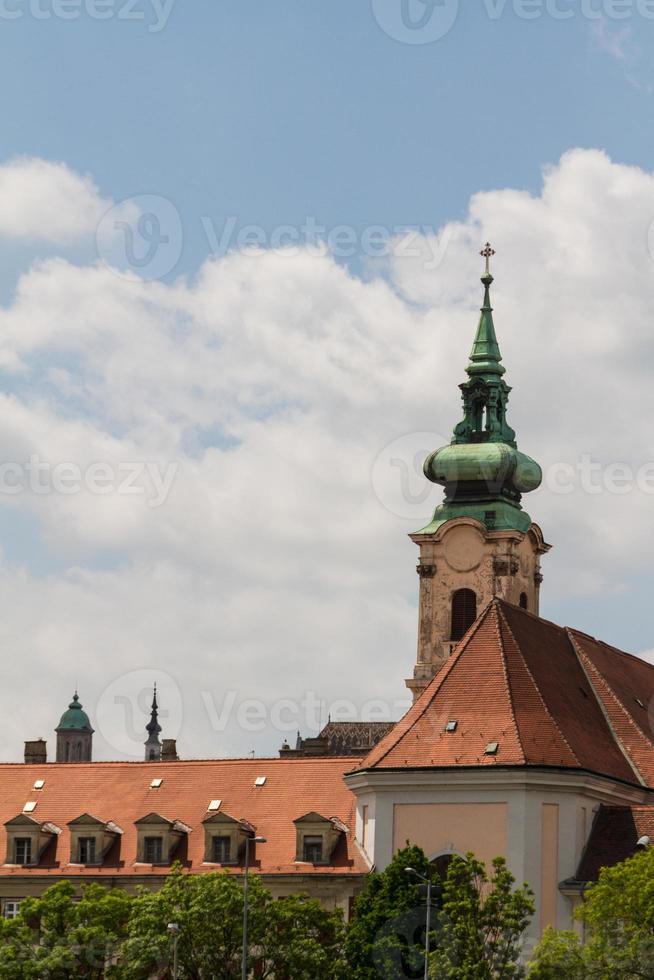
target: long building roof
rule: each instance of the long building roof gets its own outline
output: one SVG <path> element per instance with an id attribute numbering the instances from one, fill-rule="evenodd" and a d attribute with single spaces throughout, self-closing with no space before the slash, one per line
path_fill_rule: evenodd
<path id="1" fill-rule="evenodd" d="M 258 835 L 267 837 L 267 843 L 257 845 L 251 870 L 266 875 L 297 874 L 342 875 L 361 874 L 369 869 L 354 841 L 354 798 L 343 782 L 343 774 L 361 761 L 350 757 L 235 760 L 155 762 L 149 763 L 103 762 L 67 764 L 1 764 L 0 774 L 0 876 L 84 876 L 166 874 L 170 868 L 137 864 L 137 821 L 155 812 L 170 821 L 178 821 L 190 828 L 185 845 L 178 854 L 186 872 L 210 871 L 204 862 L 205 850 L 203 820 L 212 815 L 208 808 L 212 800 L 220 800 L 220 811 L 251 826 Z M 36 806 L 26 814 L 40 824 L 54 824 L 61 832 L 36 867 L 6 865 L 6 823 L 21 815 L 25 804 L 35 802 Z M 112 847 L 100 867 L 84 867 L 71 862 L 70 834 L 67 824 L 86 813 L 105 823 L 115 823 L 123 832 L 116 847 Z M 309 865 L 296 861 L 296 829 L 294 821 L 310 812 L 335 820 L 346 827 L 328 865 Z M 43 787 L 35 790 L 34 785 L 43 779 Z M 152 787 L 152 780 L 161 780 L 159 787 Z"/>

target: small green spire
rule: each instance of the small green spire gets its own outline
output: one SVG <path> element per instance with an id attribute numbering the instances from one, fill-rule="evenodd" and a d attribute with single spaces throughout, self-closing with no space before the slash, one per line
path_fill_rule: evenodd
<path id="1" fill-rule="evenodd" d="M 490 256 L 496 253 L 488 243 L 481 253 L 486 259 L 486 272 L 481 280 L 485 290 L 480 319 L 470 357 L 470 362 L 466 370 L 469 376 L 489 375 L 502 376 L 505 372 L 493 322 L 493 310 L 490 298 L 490 287 L 494 280 L 490 272 L 489 262 Z"/>

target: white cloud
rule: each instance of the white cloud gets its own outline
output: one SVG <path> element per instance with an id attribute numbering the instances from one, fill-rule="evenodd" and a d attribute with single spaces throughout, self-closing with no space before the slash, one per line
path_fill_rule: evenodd
<path id="1" fill-rule="evenodd" d="M 550 468 L 562 462 L 576 466 L 584 453 L 603 464 L 626 462 L 636 471 L 654 458 L 651 427 L 654 296 L 648 234 L 654 215 L 654 175 L 610 162 L 601 152 L 575 150 L 546 172 L 541 196 L 506 190 L 475 195 L 466 220 L 440 230 L 448 246 L 438 270 L 416 257 L 392 261 L 387 277 L 362 281 L 323 255 L 237 254 L 206 263 L 193 282 L 135 284 L 101 266 L 79 267 L 58 257 L 25 269 L 11 305 L 0 313 L 0 357 L 7 393 L 0 401 L 0 459 L 21 461 L 33 454 L 52 462 L 174 461 L 179 469 L 166 505 L 152 510 L 142 496 L 20 493 L 0 505 L 0 543 L 5 529 L 19 538 L 0 570 L 0 640 L 7 655 L 4 692 L 22 690 L 31 710 L 17 719 L 12 694 L 0 693 L 0 737 L 16 756 L 21 739 L 51 732 L 77 678 L 92 717 L 104 690 L 136 669 L 163 670 L 178 684 L 185 708 L 180 743 L 185 755 L 273 748 L 293 732 L 247 732 L 234 714 L 248 697 L 267 704 L 313 692 L 328 700 L 348 696 L 357 706 L 374 696 L 400 702 L 415 654 L 415 549 L 405 535 L 425 523 L 437 494 L 422 498 L 418 456 L 447 438 L 460 413 L 460 391 L 480 300 L 478 245 L 490 237 L 496 247 L 495 318 L 513 393 L 509 412 L 522 448 Z M 569 496 L 544 488 L 524 503 L 556 547 L 546 561 L 543 601 L 628 590 L 630 575 L 649 576 L 652 495 L 584 492 L 577 482 Z M 398 517 L 384 487 L 404 477 L 415 502 Z M 231 691 L 234 699 L 227 732 L 211 729 L 214 723 Z M 373 472 L 376 457 L 392 441 L 386 476 Z M 100 752 L 116 754 L 110 731 L 98 733 Z M 410 435 L 434 430 L 432 446 Z M 307 730 L 305 711 L 289 723 Z"/>
<path id="2" fill-rule="evenodd" d="M 63 163 L 55 163 L 36 158 L 25 157 L 12 160 L 0 167 L 0 236 L 59 244 L 66 244 L 95 233 L 98 222 L 111 203 L 100 197 L 98 189 L 90 178 L 79 175 Z"/>

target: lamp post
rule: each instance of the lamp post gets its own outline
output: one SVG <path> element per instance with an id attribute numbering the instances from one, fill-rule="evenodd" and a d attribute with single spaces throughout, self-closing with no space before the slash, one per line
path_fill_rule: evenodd
<path id="1" fill-rule="evenodd" d="M 254 837 L 246 837 L 245 842 L 244 892 L 243 899 L 243 938 L 242 961 L 242 980 L 247 980 L 248 939 L 248 881 L 249 859 L 249 844 L 266 843 L 266 838 L 258 836 Z"/>
<path id="2" fill-rule="evenodd" d="M 178 980 L 178 944 L 180 927 L 178 923 L 168 923 L 167 930 L 171 934 L 173 941 L 173 961 L 172 976 L 173 980 Z"/>
<path id="3" fill-rule="evenodd" d="M 411 874 L 425 883 L 427 887 L 426 929 L 425 942 L 424 979 L 429 980 L 429 965 L 430 943 L 431 913 L 432 881 L 412 868 L 407 867 L 405 870 L 407 874 Z"/>

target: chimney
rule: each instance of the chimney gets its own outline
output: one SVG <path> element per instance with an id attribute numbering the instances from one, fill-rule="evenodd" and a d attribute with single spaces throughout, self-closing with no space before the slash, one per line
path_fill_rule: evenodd
<path id="1" fill-rule="evenodd" d="M 178 761 L 179 757 L 177 753 L 176 743 L 176 739 L 163 739 L 162 742 L 161 757 L 161 761 Z"/>
<path id="2" fill-rule="evenodd" d="M 35 765 L 47 763 L 47 743 L 43 738 L 38 740 L 26 741 L 25 743 L 24 760 L 25 764 L 33 764 Z"/>

